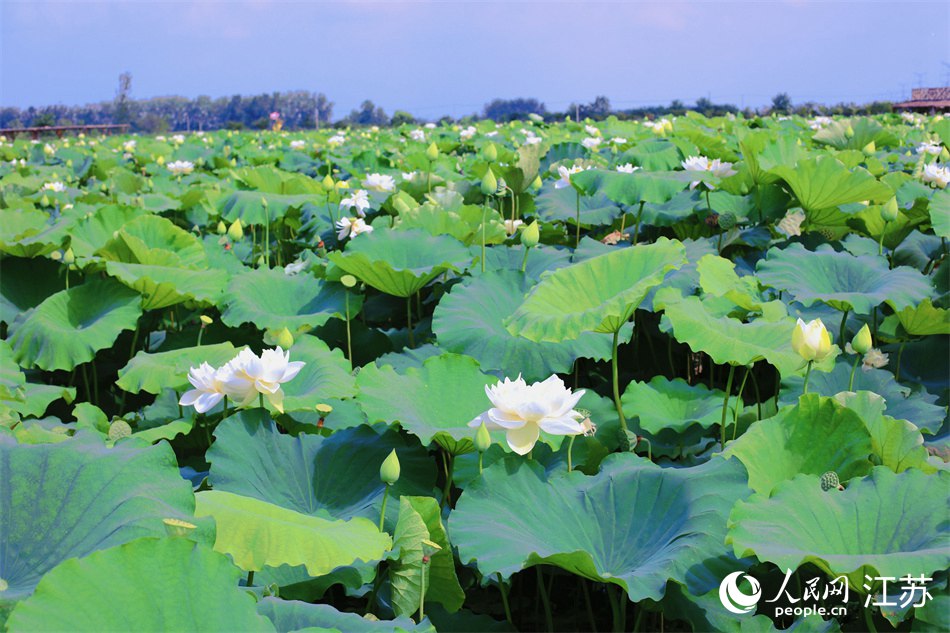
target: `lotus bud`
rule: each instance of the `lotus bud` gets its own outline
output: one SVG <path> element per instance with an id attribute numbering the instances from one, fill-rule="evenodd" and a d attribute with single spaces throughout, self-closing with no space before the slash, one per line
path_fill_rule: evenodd
<path id="1" fill-rule="evenodd" d="M 66 166 L 70 168 L 74 167 L 73 166 L 73 162 L 72 159 L 68 159 L 66 162 Z"/>
<path id="2" fill-rule="evenodd" d="M 830 355 L 832 344 L 831 337 L 820 318 L 807 323 L 799 319 L 792 334 L 792 346 L 795 352 L 807 361 L 821 361 Z"/>
<path id="3" fill-rule="evenodd" d="M 230 165 L 232 166 L 236 166 L 237 164 L 237 162 L 235 158 L 232 158 L 229 162 Z"/>
<path id="4" fill-rule="evenodd" d="M 197 528 L 195 525 L 179 519 L 167 518 L 162 520 L 166 530 L 166 534 L 171 537 L 185 537 Z"/>
<path id="5" fill-rule="evenodd" d="M 348 274 L 344 274 L 340 280 L 343 285 L 348 288 L 352 288 L 357 285 L 357 280 L 355 276 Z"/>
<path id="6" fill-rule="evenodd" d="M 47 195 L 44 194 L 41 198 L 40 201 L 41 206 L 42 206 L 46 207 L 50 205 L 50 201 Z"/>
<path id="7" fill-rule="evenodd" d="M 488 195 L 495 195 L 497 188 L 497 180 L 491 170 L 490 168 L 482 178 L 480 188 L 483 194 Z"/>
<path id="8" fill-rule="evenodd" d="M 537 220 L 535 220 L 524 228 L 521 235 L 521 243 L 527 248 L 532 248 L 538 244 L 540 239 L 540 229 Z"/>
<path id="9" fill-rule="evenodd" d="M 865 154 L 872 154 L 876 152 L 876 145 L 873 140 L 863 147 L 862 150 Z"/>
<path id="10" fill-rule="evenodd" d="M 263 255 L 261 255 L 256 261 L 256 266 L 259 268 L 265 267 L 266 261 Z"/>
<path id="11" fill-rule="evenodd" d="M 868 352 L 873 345 L 873 343 L 870 330 L 867 324 L 864 324 L 857 334 L 853 337 L 851 344 L 852 348 L 859 354 L 864 354 Z"/>
<path id="12" fill-rule="evenodd" d="M 236 219 L 231 225 L 228 229 L 227 232 L 228 237 L 234 241 L 238 241 L 242 239 L 244 235 L 242 224 L 240 219 Z"/>
<path id="13" fill-rule="evenodd" d="M 324 178 L 321 183 L 324 189 L 329 190 L 334 190 L 334 182 L 332 177 L 328 173 Z"/>
<path id="14" fill-rule="evenodd" d="M 483 150 L 483 156 L 486 161 L 491 162 L 496 161 L 498 156 L 497 149 L 494 143 L 489 142 Z"/>
<path id="15" fill-rule="evenodd" d="M 218 234 L 221 235 L 225 234 L 227 231 L 227 226 L 223 221 L 219 221 L 216 228 Z"/>
<path id="16" fill-rule="evenodd" d="M 845 132 L 845 136 L 848 138 L 852 138 L 854 135 L 854 130 L 850 123 L 846 126 Z"/>
<path id="17" fill-rule="evenodd" d="M 899 206 L 896 197 L 893 197 L 882 206 L 881 213 L 882 218 L 887 222 L 892 222 L 897 220 L 899 216 Z"/>
<path id="18" fill-rule="evenodd" d="M 261 199 L 261 205 L 266 209 L 269 205 L 268 201 L 267 201 L 266 197 L 262 196 Z"/>
<path id="19" fill-rule="evenodd" d="M 434 161 L 438 158 L 439 154 L 439 150 L 436 144 L 433 141 L 427 148 L 425 153 L 426 157 L 429 161 Z"/>
<path id="20" fill-rule="evenodd" d="M 540 176 L 541 175 L 537 176 L 536 177 L 532 183 L 531 187 L 536 190 L 540 190 L 543 184 Z"/>
<path id="21" fill-rule="evenodd" d="M 161 166 L 165 164 L 165 160 L 163 156 L 159 155 L 156 160 L 156 163 Z"/>
<path id="22" fill-rule="evenodd" d="M 290 349 L 294 343 L 294 337 L 287 327 L 285 327 L 273 334 L 272 338 L 277 345 L 285 350 Z"/>
<path id="23" fill-rule="evenodd" d="M 381 481 L 387 485 L 391 485 L 397 482 L 400 476 L 400 462 L 394 448 L 382 463 L 379 473 Z"/>
<path id="24" fill-rule="evenodd" d="M 116 441 L 119 439 L 131 436 L 132 432 L 131 426 L 125 420 L 117 419 L 110 425 L 108 433 L 108 440 Z"/>
<path id="25" fill-rule="evenodd" d="M 204 327 L 212 324 L 214 320 L 210 317 L 206 315 L 201 315 L 199 318 Z"/>
<path id="26" fill-rule="evenodd" d="M 75 261 L 75 255 L 73 250 L 71 247 L 66 249 L 66 250 L 63 254 L 63 262 L 67 265 L 72 265 Z"/>
<path id="27" fill-rule="evenodd" d="M 479 453 L 483 453 L 488 450 L 492 443 L 491 437 L 486 425 L 482 422 L 475 434 L 474 443 L 475 448 Z"/>

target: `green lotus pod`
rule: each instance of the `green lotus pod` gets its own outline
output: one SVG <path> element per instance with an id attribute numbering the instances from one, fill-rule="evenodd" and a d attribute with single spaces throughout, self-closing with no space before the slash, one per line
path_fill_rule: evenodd
<path id="1" fill-rule="evenodd" d="M 521 235 L 521 243 L 527 248 L 531 248 L 537 245 L 540 240 L 540 229 L 537 220 L 535 220 L 524 228 Z"/>
<path id="2" fill-rule="evenodd" d="M 485 160 L 489 162 L 493 162 L 497 160 L 497 149 L 494 143 L 489 142 L 484 148 L 482 153 Z"/>
<path id="3" fill-rule="evenodd" d="M 896 196 L 889 199 L 881 208 L 881 217 L 887 222 L 892 222 L 898 219 L 900 212 Z"/>
<path id="4" fill-rule="evenodd" d="M 832 471 L 828 471 L 821 475 L 820 480 L 821 487 L 823 491 L 828 491 L 833 489 L 837 490 L 840 486 L 839 478 L 836 472 Z"/>
<path id="5" fill-rule="evenodd" d="M 344 274 L 340 279 L 341 283 L 347 288 L 351 288 L 355 287 L 358 282 L 357 278 L 355 276 L 348 274 Z"/>
<path id="6" fill-rule="evenodd" d="M 873 344 L 870 330 L 867 324 L 865 324 L 853 338 L 851 344 L 853 349 L 860 354 L 865 354 L 870 350 Z"/>
<path id="7" fill-rule="evenodd" d="M 488 195 L 494 195 L 496 192 L 498 184 L 497 180 L 491 170 L 489 169 L 482 178 L 480 188 L 483 194 Z"/>
<path id="8" fill-rule="evenodd" d="M 165 518 L 163 521 L 167 535 L 171 537 L 186 537 L 195 530 L 197 526 L 184 520 L 173 518 Z"/>
<path id="9" fill-rule="evenodd" d="M 388 485 L 396 484 L 400 476 L 400 462 L 394 448 L 382 463 L 379 472 L 381 481 Z"/>
<path id="10" fill-rule="evenodd" d="M 439 150 L 437 145 L 433 141 L 427 148 L 425 152 L 426 158 L 430 161 L 434 161 L 438 158 L 439 154 Z"/>
<path id="11" fill-rule="evenodd" d="M 108 433 L 108 439 L 114 441 L 123 438 L 132 436 L 132 430 L 130 425 L 125 420 L 119 419 L 116 420 L 110 425 Z"/>
<path id="12" fill-rule="evenodd" d="M 724 213 L 718 216 L 718 221 L 719 225 L 723 230 L 728 230 L 736 226 L 737 222 L 737 219 L 735 215 L 731 213 Z"/>
<path id="13" fill-rule="evenodd" d="M 474 440 L 474 445 L 477 451 L 481 453 L 486 452 L 492 443 L 489 431 L 483 421 L 476 432 Z"/>
<path id="14" fill-rule="evenodd" d="M 228 237 L 234 241 L 238 241 L 242 239 L 244 235 L 242 224 L 240 219 L 236 219 L 230 226 L 227 231 Z"/>

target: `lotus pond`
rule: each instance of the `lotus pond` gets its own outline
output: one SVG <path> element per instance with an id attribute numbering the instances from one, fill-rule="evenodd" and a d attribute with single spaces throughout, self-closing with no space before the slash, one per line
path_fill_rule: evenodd
<path id="1" fill-rule="evenodd" d="M 773 631 L 950 631 L 947 408 L 949 347 L 950 119 L 912 115 L 859 118 L 709 118 L 692 114 L 653 121 L 525 122 L 312 131 L 217 132 L 161 136 L 2 140 L 0 156 L 0 629 L 23 631 Z"/>

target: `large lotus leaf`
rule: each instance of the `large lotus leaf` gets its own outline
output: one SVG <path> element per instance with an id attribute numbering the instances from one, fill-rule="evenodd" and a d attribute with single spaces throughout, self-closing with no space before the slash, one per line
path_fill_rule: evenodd
<path id="1" fill-rule="evenodd" d="M 903 266 L 890 269 L 886 259 L 876 256 L 855 256 L 845 252 L 838 252 L 826 244 L 811 252 L 798 242 L 781 249 L 775 248 L 769 250 L 767 258 L 757 265 L 757 276 L 763 284 L 788 292 L 806 307 L 820 301 L 840 310 L 850 309 L 859 314 L 870 314 L 875 307 L 888 300 L 896 309 L 917 305 L 932 293 L 928 278 L 915 269 Z"/>
<path id="2" fill-rule="evenodd" d="M 208 305 L 214 305 L 223 291 L 228 278 L 227 272 L 220 270 L 193 270 L 177 267 L 136 264 L 110 261 L 106 263 L 106 273 L 142 295 L 142 306 L 144 310 L 159 309 L 192 300 Z"/>
<path id="3" fill-rule="evenodd" d="M 215 550 L 230 555 L 236 565 L 246 571 L 259 571 L 266 566 L 304 565 L 311 576 L 320 576 L 358 561 L 366 562 L 380 560 L 392 544 L 389 535 L 380 531 L 375 523 L 365 518 L 355 518 L 347 521 L 335 520 L 304 514 L 254 498 L 217 490 L 199 492 L 195 496 L 195 516 L 213 516 L 217 529 Z"/>
<path id="4" fill-rule="evenodd" d="M 476 361 L 469 357 L 452 353 L 426 359 L 421 368 L 411 367 L 399 374 L 390 366 L 365 366 L 356 378 L 359 391 L 357 399 L 366 414 L 370 424 L 380 421 L 388 423 L 397 422 L 406 430 L 419 438 L 423 445 L 428 445 L 434 439 L 451 446 L 449 438 L 459 443 L 458 449 L 462 452 L 471 448 L 472 429 L 467 426 L 470 421 L 490 407 L 490 403 L 486 397 L 484 387 L 498 381 L 493 377 L 482 373 Z"/>
<path id="5" fill-rule="evenodd" d="M 5 257 L 2 263 L 2 274 L 0 274 L 0 321 L 12 324 L 18 314 L 36 306 L 49 296 L 65 287 L 62 272 L 62 264 L 50 260 L 38 258 L 32 259 Z"/>
<path id="6" fill-rule="evenodd" d="M 930 298 L 926 298 L 918 306 L 908 306 L 896 311 L 896 315 L 901 325 L 907 333 L 915 336 L 940 335 L 950 334 L 950 310 L 934 307 Z M 898 307 L 892 303 L 892 307 Z"/>
<path id="7" fill-rule="evenodd" d="M 69 370 L 93 359 L 97 351 L 111 347 L 121 331 L 134 329 L 142 313 L 139 295 L 134 291 L 112 280 L 105 279 L 91 281 L 51 295 L 35 308 L 20 315 L 10 327 L 11 335 L 10 341 L 15 353 L 15 359 L 23 367 L 38 367 L 45 370 Z"/>
<path id="8" fill-rule="evenodd" d="M 706 428 L 720 422 L 724 396 L 724 392 L 717 390 L 711 390 L 702 384 L 690 385 L 683 379 L 677 378 L 671 381 L 663 376 L 656 376 L 648 382 L 630 381 L 622 397 L 622 404 L 626 416 L 639 418 L 640 428 L 652 434 L 657 434 L 666 428 L 681 433 L 694 423 Z"/>
<path id="9" fill-rule="evenodd" d="M 503 371 L 514 367 L 529 381 L 543 380 L 552 374 L 569 372 L 576 358 L 610 359 L 611 351 L 610 336 L 589 332 L 574 340 L 558 344 L 546 342 L 538 343 L 509 333 L 503 324 L 521 305 L 526 294 L 536 284 L 525 275 L 517 271 L 502 270 L 466 279 L 441 299 L 434 312 L 432 328 L 442 347 L 450 351 L 466 354 L 476 359 L 483 369 Z"/>
<path id="10" fill-rule="evenodd" d="M 630 206 L 637 205 L 642 202 L 660 204 L 667 202 L 683 190 L 693 181 L 717 180 L 707 173 L 676 171 L 665 171 L 651 172 L 640 170 L 630 173 L 600 170 L 586 170 L 570 176 L 572 183 L 587 195 L 602 193 L 609 199 L 619 204 Z"/>
<path id="11" fill-rule="evenodd" d="M 858 414 L 831 399 L 814 394 L 802 395 L 796 406 L 782 410 L 774 417 L 756 422 L 737 440 L 729 445 L 724 454 L 741 460 L 749 473 L 749 486 L 757 492 L 767 494 L 779 483 L 802 473 L 817 475 L 830 471 L 836 472 L 842 482 L 865 475 L 871 470 L 872 465 L 868 458 L 872 451 L 871 435 Z"/>
<path id="12" fill-rule="evenodd" d="M 435 483 L 435 468 L 426 451 L 416 441 L 402 438 L 396 431 L 387 430 L 381 434 L 366 426 L 341 430 L 328 437 L 301 433 L 296 437 L 280 433 L 272 421 L 249 411 L 231 417 L 214 431 L 216 440 L 207 453 L 207 459 L 211 463 L 210 480 L 215 489 L 252 497 L 305 514 L 329 516 L 338 519 L 361 517 L 378 520 L 384 489 L 378 475 L 378 467 L 394 448 L 402 465 L 400 480 L 390 489 L 390 496 L 429 494 Z M 391 504 L 386 515 L 394 525 L 399 505 Z"/>
<path id="13" fill-rule="evenodd" d="M 184 348 L 165 352 L 151 353 L 140 351 L 132 358 L 126 366 L 119 370 L 116 384 L 125 391 L 135 393 L 143 391 L 157 395 L 167 388 L 180 392 L 191 388 L 188 378 L 189 369 L 201 365 L 204 361 L 215 367 L 225 364 L 236 355 L 237 351 L 229 341 L 218 344 Z"/>
<path id="14" fill-rule="evenodd" d="M 224 307 L 221 318 L 228 325 L 236 328 L 248 322 L 263 330 L 287 328 L 292 332 L 319 327 L 335 316 L 342 318 L 345 313 L 345 288 L 340 284 L 326 282 L 305 274 L 289 276 L 280 269 L 265 269 L 261 268 L 233 276 L 222 299 Z M 357 301 L 351 298 L 351 314 L 358 310 Z"/>
<path id="15" fill-rule="evenodd" d="M 669 271 L 677 269 L 686 263 L 685 249 L 681 243 L 661 237 L 656 243 L 622 248 L 555 271 L 549 274 L 529 293 L 524 302 L 507 321 L 508 332 L 536 341 L 559 343 L 566 340 L 576 339 L 586 332 L 612 333 L 620 330 L 650 290 L 661 283 Z"/>
<path id="16" fill-rule="evenodd" d="M 78 261 L 92 257 L 96 251 L 105 246 L 124 225 L 140 215 L 141 211 L 133 207 L 106 205 L 92 211 L 87 216 L 80 219 L 70 230 L 70 245 Z"/>
<path id="17" fill-rule="evenodd" d="M 707 305 L 697 297 L 683 297 L 678 290 L 664 288 L 658 292 L 654 301 L 654 308 L 665 310 L 660 327 L 671 328 L 676 339 L 689 345 L 692 350 L 705 352 L 718 364 L 748 365 L 763 359 L 775 367 L 784 375 L 794 373 L 802 367 L 805 361 L 791 349 L 791 336 L 795 326 L 795 320 L 787 317 L 774 321 L 758 318 L 747 324 L 729 317 L 719 317 L 712 313 Z"/>
<path id="18" fill-rule="evenodd" d="M 631 162 L 649 171 L 665 171 L 672 170 L 680 166 L 682 158 L 678 148 L 667 139 L 649 139 L 638 143 L 633 147 L 622 154 L 617 163 Z"/>
<path id="19" fill-rule="evenodd" d="M 323 200 L 325 196 L 318 194 L 300 194 L 292 195 L 288 194 L 266 193 L 259 191 L 235 191 L 222 197 L 218 200 L 217 209 L 219 214 L 230 223 L 240 219 L 244 225 L 262 225 L 284 217 L 290 209 L 298 209 L 308 202 L 317 203 Z"/>
<path id="20" fill-rule="evenodd" d="M 40 233 L 47 228 L 50 218 L 49 214 L 37 209 L 25 209 L 5 208 L 0 210 L 0 252 L 17 257 L 34 257 L 51 248 L 45 244 L 32 242 L 30 238 Z"/>
<path id="21" fill-rule="evenodd" d="M 572 250 L 565 248 L 540 244 L 531 249 L 527 262 L 525 273 L 530 279 L 537 281 L 544 272 L 569 265 L 571 261 Z M 488 248 L 486 254 L 486 271 L 511 270 L 520 270 L 521 266 L 524 261 L 524 246 L 520 245 L 510 247 L 500 246 Z M 473 276 L 481 275 L 480 266 L 476 266 L 469 272 Z"/>
<path id="22" fill-rule="evenodd" d="M 534 462 L 501 461 L 488 468 L 465 491 L 450 518 L 450 531 L 462 562 L 474 561 L 485 578 L 498 572 L 504 579 L 527 567 L 542 564 L 555 565 L 581 577 L 600 582 L 619 584 L 633 601 L 662 598 L 669 580 L 690 586 L 708 583 L 703 563 L 723 554 L 726 514 L 735 501 L 749 495 L 744 468 L 735 460 L 713 459 L 701 466 L 680 469 L 662 468 L 628 453 L 608 457 L 598 474 L 590 477 L 576 471 L 547 478 L 541 466 Z"/>
<path id="23" fill-rule="evenodd" d="M 877 145 L 895 145 L 899 142 L 892 131 L 884 128 L 878 121 L 865 117 L 847 120 L 835 120 L 825 127 L 817 131 L 812 138 L 817 142 L 832 146 L 839 150 L 850 149 L 858 150 L 873 142 Z"/>
<path id="24" fill-rule="evenodd" d="M 549 186 L 542 190 L 535 200 L 536 210 L 539 218 L 544 222 L 566 222 L 572 224 L 577 224 L 577 194 L 575 190 L 567 187 L 559 189 Z M 609 225 L 620 216 L 621 208 L 601 193 L 590 196 L 581 196 L 580 203 L 580 222 L 582 226 L 594 226 Z"/>
<path id="25" fill-rule="evenodd" d="M 352 397 L 355 389 L 355 380 L 350 372 L 350 367 L 341 350 L 331 348 L 319 338 L 309 335 L 299 336 L 290 351 L 292 361 L 302 361 L 307 363 L 292 380 L 282 385 L 285 396 L 283 404 L 285 411 L 305 410 L 312 411 L 315 406 L 328 399 Z"/>
<path id="26" fill-rule="evenodd" d="M 341 612 L 326 604 L 312 604 L 304 602 L 283 600 L 273 597 L 266 597 L 257 604 L 258 612 L 270 619 L 279 633 L 292 633 L 298 631 L 342 631 L 348 633 L 435 633 L 435 629 L 427 618 L 418 624 L 406 616 L 392 620 L 367 619 L 355 613 Z"/>
<path id="27" fill-rule="evenodd" d="M 109 261 L 162 266 L 178 266 L 186 268 L 204 268 L 207 264 L 207 259 L 202 245 L 196 236 L 180 228 L 166 218 L 153 215 L 140 215 L 122 226 L 106 244 L 98 250 L 97 254 Z"/>
<path id="28" fill-rule="evenodd" d="M 730 514 L 727 541 L 740 557 L 755 555 L 759 560 L 773 563 L 781 569 L 795 569 L 806 563 L 814 564 L 832 577 L 847 575 L 852 589 L 863 593 L 864 576 L 927 576 L 950 567 L 950 532 L 946 516 L 946 500 L 950 490 L 950 473 L 941 472 L 929 475 L 913 468 L 897 475 L 886 467 L 875 467 L 868 477 L 851 482 L 844 491 L 823 491 L 816 475 L 802 475 L 782 483 L 769 496 L 756 494 L 747 501 L 739 501 Z"/>
<path id="29" fill-rule="evenodd" d="M 140 443 L 122 442 L 109 449 L 95 435 L 80 433 L 66 442 L 53 444 L 19 445 L 9 436 L 0 435 L 0 573 L 8 588 L 0 593 L 0 602 L 20 599 L 30 594 L 41 577 L 63 560 L 124 543 L 143 536 L 165 535 L 163 518 L 191 518 L 194 504 L 191 486 L 180 477 L 174 453 L 167 444 L 143 447 Z"/>
<path id="30" fill-rule="evenodd" d="M 485 215 L 485 244 L 502 244 L 508 238 L 502 217 L 496 210 L 476 205 L 463 205 L 453 209 L 446 209 L 436 204 L 428 203 L 399 214 L 397 225 L 400 229 L 421 229 L 432 235 L 448 235 L 467 245 L 480 244 L 482 237 L 482 220 Z"/>
<path id="31" fill-rule="evenodd" d="M 24 384 L 21 388 L 22 401 L 16 401 L 8 403 L 10 407 L 24 417 L 30 416 L 41 417 L 52 402 L 62 399 L 69 403 L 74 401 L 76 394 L 76 389 L 71 387 L 65 387 L 58 385 L 50 385 L 29 382 Z M 2 389 L 2 383 L 0 383 L 0 389 Z M 0 395 L 0 401 L 2 401 L 2 395 Z"/>
<path id="32" fill-rule="evenodd" d="M 950 238 L 950 191 L 943 190 L 935 193 L 929 203 L 929 213 L 932 226 L 936 235 L 942 238 Z"/>
<path id="33" fill-rule="evenodd" d="M 782 178 L 788 185 L 806 212 L 817 211 L 837 207 L 844 204 L 868 200 L 884 202 L 895 194 L 890 188 L 862 168 L 849 169 L 833 156 L 822 155 L 817 157 L 801 159 L 793 168 L 783 164 L 772 168 L 770 172 Z"/>
<path id="34" fill-rule="evenodd" d="M 238 586 L 239 570 L 224 556 L 203 545 L 181 538 L 143 539 L 92 554 L 87 557 L 65 561 L 42 579 L 34 595 L 16 607 L 8 623 L 10 632 L 119 631 L 161 632 L 166 631 L 200 631 L 228 633 L 236 631 L 275 631 L 274 627 L 266 617 L 256 612 L 254 597 Z"/>
<path id="35" fill-rule="evenodd" d="M 362 235 L 350 241 L 343 252 L 335 251 L 329 253 L 330 260 L 342 269 L 382 292 L 400 297 L 409 297 L 445 271 L 459 271 L 470 265 L 472 257 L 468 249 L 455 239 L 447 236 L 433 236 L 421 230 L 394 231 L 388 230 Z"/>

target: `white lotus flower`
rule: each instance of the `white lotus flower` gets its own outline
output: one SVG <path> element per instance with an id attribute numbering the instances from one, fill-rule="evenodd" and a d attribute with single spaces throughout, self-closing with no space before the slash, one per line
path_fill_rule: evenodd
<path id="1" fill-rule="evenodd" d="M 185 136 L 181 134 L 176 134 L 171 137 L 172 141 L 178 144 L 181 144 L 185 142 Z"/>
<path id="2" fill-rule="evenodd" d="M 224 398 L 225 394 L 222 379 L 226 374 L 220 370 L 213 367 L 204 361 L 199 367 L 192 367 L 189 371 L 188 379 L 194 388 L 184 393 L 178 402 L 182 406 L 193 406 L 198 413 L 205 413 L 213 408 Z"/>
<path id="3" fill-rule="evenodd" d="M 422 173 L 415 171 L 410 172 L 401 172 L 401 176 L 404 181 L 411 182 L 419 177 Z"/>
<path id="4" fill-rule="evenodd" d="M 345 137 L 341 134 L 336 134 L 330 137 L 327 141 L 328 145 L 332 148 L 339 146 L 345 143 Z"/>
<path id="5" fill-rule="evenodd" d="M 44 184 L 42 189 L 46 191 L 60 192 L 64 192 L 66 188 L 62 182 L 58 181 L 54 181 L 49 183 Z"/>
<path id="6" fill-rule="evenodd" d="M 137 141 L 133 139 L 133 140 L 126 141 L 123 145 L 123 150 L 128 153 L 134 152 L 137 144 Z"/>
<path id="7" fill-rule="evenodd" d="M 424 125 L 425 128 L 430 129 L 434 129 L 438 126 L 434 123 L 430 122 Z"/>
<path id="8" fill-rule="evenodd" d="M 55 152 L 55 148 L 51 145 L 47 143 L 48 144 L 44 144 L 43 152 L 48 155 L 53 155 Z"/>
<path id="9" fill-rule="evenodd" d="M 523 221 L 519 219 L 513 220 L 507 219 L 504 220 L 504 224 L 506 232 L 509 236 L 514 235 L 517 231 L 519 226 L 523 225 Z"/>
<path id="10" fill-rule="evenodd" d="M 284 267 L 284 271 L 285 275 L 289 276 L 293 276 L 299 273 L 304 270 L 307 266 L 306 262 L 299 260 L 297 260 L 289 264 Z"/>
<path id="11" fill-rule="evenodd" d="M 570 176 L 584 170 L 578 165 L 574 165 L 569 168 L 562 166 L 558 166 L 558 173 L 560 177 L 555 183 L 555 188 L 560 189 L 566 187 L 571 186 Z"/>
<path id="12" fill-rule="evenodd" d="M 161 141 L 163 142 L 167 140 L 165 136 L 163 135 L 157 135 L 155 138 L 156 141 Z M 82 135 L 80 135 L 80 138 L 82 138 Z"/>
<path id="13" fill-rule="evenodd" d="M 497 130 L 493 130 L 485 133 L 484 136 L 492 138 L 498 136 L 499 132 Z"/>
<path id="14" fill-rule="evenodd" d="M 175 175 L 183 175 L 191 173 L 194 169 L 194 163 L 183 160 L 178 160 L 167 164 L 167 168 Z"/>
<path id="15" fill-rule="evenodd" d="M 800 208 L 793 211 L 789 210 L 777 226 L 777 230 L 789 237 L 801 235 L 801 226 L 806 218 L 805 214 Z"/>
<path id="16" fill-rule="evenodd" d="M 300 361 L 289 362 L 290 353 L 279 346 L 277 348 L 264 350 L 260 357 L 253 353 L 249 348 L 245 348 L 224 367 L 220 379 L 223 392 L 236 402 L 239 406 L 248 406 L 260 393 L 278 411 L 283 412 L 283 402 L 284 394 L 280 385 L 293 379 L 306 364 Z"/>
<path id="17" fill-rule="evenodd" d="M 601 135 L 601 131 L 594 126 L 590 125 L 585 125 L 585 130 L 590 137 L 596 137 Z"/>
<path id="18" fill-rule="evenodd" d="M 689 156 L 681 164 L 685 171 L 692 172 L 707 172 L 719 178 L 725 178 L 736 174 L 737 172 L 732 169 L 732 164 L 727 162 L 723 162 L 719 159 L 715 159 L 711 161 L 706 156 Z M 690 185 L 691 191 L 703 181 L 693 181 Z M 705 183 L 709 189 L 715 189 L 714 185 L 710 183 Z"/>
<path id="19" fill-rule="evenodd" d="M 622 173 L 633 173 L 641 168 L 638 166 L 634 166 L 630 163 L 625 163 L 627 164 L 617 166 L 615 171 Z"/>
<path id="20" fill-rule="evenodd" d="M 830 125 L 833 121 L 832 117 L 822 116 L 817 116 L 809 122 L 810 129 L 815 130 L 819 130 Z"/>
<path id="21" fill-rule="evenodd" d="M 672 130 L 672 122 L 666 118 L 655 121 L 647 120 L 642 123 L 656 134 L 660 135 L 664 133 Z"/>
<path id="22" fill-rule="evenodd" d="M 395 182 L 392 176 L 377 173 L 373 173 L 366 176 L 363 182 L 363 186 L 370 190 L 384 192 L 393 191 L 395 188 Z"/>
<path id="23" fill-rule="evenodd" d="M 507 378 L 490 387 L 485 387 L 486 394 L 493 406 L 468 424 L 474 429 L 484 423 L 489 430 L 505 430 L 507 443 L 514 452 L 524 455 L 531 451 L 538 439 L 541 431 L 554 435 L 577 435 L 586 432 L 580 421 L 585 417 L 573 408 L 586 391 L 582 390 L 572 393 L 556 375 L 528 386 L 520 375 L 514 382 Z"/>
<path id="24" fill-rule="evenodd" d="M 792 334 L 792 349 L 807 361 L 821 361 L 832 352 L 832 343 L 830 335 L 820 319 L 814 319 L 806 324 L 800 317 Z"/>
<path id="25" fill-rule="evenodd" d="M 950 180 L 950 168 L 942 166 L 937 163 L 932 163 L 925 166 L 922 173 L 921 178 L 924 183 L 930 184 L 938 188 L 946 188 Z"/>
<path id="26" fill-rule="evenodd" d="M 465 141 L 469 140 L 474 137 L 478 130 L 473 126 L 468 126 L 460 131 L 459 135 L 461 140 Z"/>
<path id="27" fill-rule="evenodd" d="M 609 142 L 612 144 L 616 144 L 619 145 L 624 144 L 628 142 L 628 139 L 627 139 L 623 137 L 612 137 Z"/>
<path id="28" fill-rule="evenodd" d="M 599 137 L 587 137 L 580 142 L 585 148 L 590 149 L 595 149 L 602 143 L 603 139 Z"/>
<path id="29" fill-rule="evenodd" d="M 338 230 L 338 239 L 342 240 L 348 237 L 352 239 L 362 233 L 369 233 L 374 230 L 372 226 L 367 224 L 362 218 L 356 218 L 344 217 L 335 223 Z"/>
<path id="30" fill-rule="evenodd" d="M 410 131 L 409 136 L 413 141 L 424 142 L 426 139 L 424 131 L 421 129 L 417 129 Z"/>
<path id="31" fill-rule="evenodd" d="M 534 135 L 530 135 L 526 137 L 525 142 L 526 145 L 533 145 L 542 143 L 543 139 L 541 137 Z"/>
<path id="32" fill-rule="evenodd" d="M 346 209 L 355 208 L 357 215 L 364 218 L 366 210 L 370 208 L 370 202 L 367 190 L 359 189 L 350 196 L 342 199 L 339 204 L 339 209 Z"/>
<path id="33" fill-rule="evenodd" d="M 940 155 L 942 151 L 942 146 L 938 143 L 933 142 L 929 141 L 925 141 L 918 145 L 916 149 L 917 153 L 920 154 L 926 153 L 931 155 L 936 156 Z"/>
<path id="34" fill-rule="evenodd" d="M 295 150 L 304 149 L 306 146 L 306 141 L 297 139 L 299 140 L 294 140 L 290 142 L 289 147 Z"/>
<path id="35" fill-rule="evenodd" d="M 889 363 L 889 355 L 876 348 L 871 348 L 864 356 L 862 360 L 862 368 L 864 371 L 868 371 L 873 368 L 883 368 Z"/>

